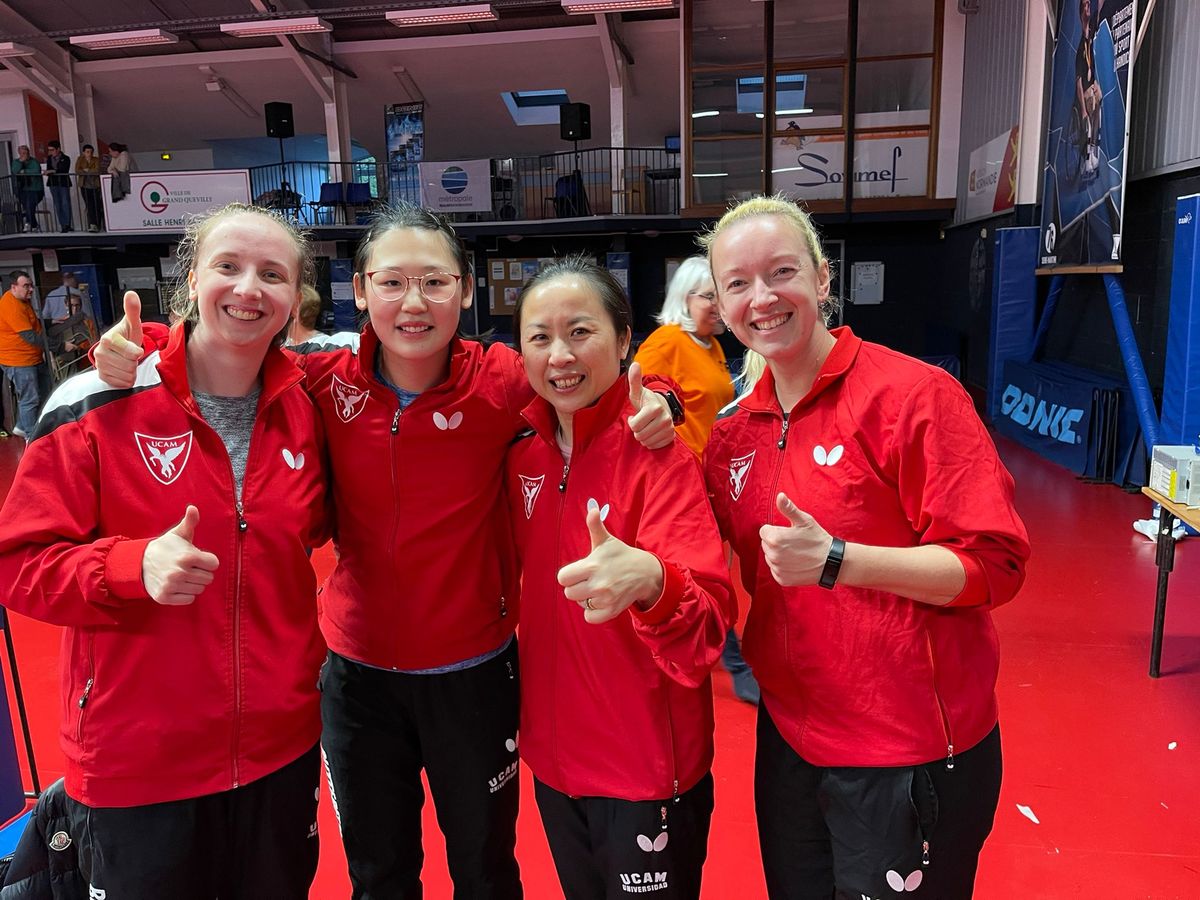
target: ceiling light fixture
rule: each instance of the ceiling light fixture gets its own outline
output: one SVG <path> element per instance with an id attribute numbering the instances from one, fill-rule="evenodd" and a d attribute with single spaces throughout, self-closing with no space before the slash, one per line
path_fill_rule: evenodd
<path id="1" fill-rule="evenodd" d="M 410 27 L 443 24 L 451 24 L 478 21 L 495 21 L 498 17 L 492 4 L 470 4 L 458 6 L 387 11 L 385 15 L 387 21 L 398 27 Z"/>
<path id="2" fill-rule="evenodd" d="M 666 9 L 674 7 L 674 0 L 560 0 L 564 12 L 571 14 L 588 14 L 643 10 Z"/>
<path id="3" fill-rule="evenodd" d="M 329 22 L 318 17 L 297 17 L 293 18 L 266 20 L 257 20 L 220 24 L 220 31 L 238 37 L 256 37 L 306 33 L 329 32 L 332 28 Z"/>
<path id="4" fill-rule="evenodd" d="M 0 42 L 0 58 L 9 58 L 35 55 L 40 51 L 26 45 L 10 41 Z"/>
<path id="5" fill-rule="evenodd" d="M 125 47 L 178 43 L 178 37 L 172 33 L 161 29 L 145 29 L 130 31 L 96 34 L 78 35 L 70 37 L 70 44 L 88 49 L 97 50 Z"/>

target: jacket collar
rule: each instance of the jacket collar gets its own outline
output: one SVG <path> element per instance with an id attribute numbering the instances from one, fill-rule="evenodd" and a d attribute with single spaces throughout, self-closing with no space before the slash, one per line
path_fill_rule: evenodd
<path id="1" fill-rule="evenodd" d="M 467 343 L 455 335 L 449 344 L 450 362 L 448 377 L 428 390 L 438 392 L 452 390 L 462 381 L 471 364 L 472 357 L 482 349 L 480 345 Z M 364 326 L 361 333 L 357 361 L 359 379 L 369 383 L 378 383 L 375 376 L 377 355 L 381 352 L 381 341 L 369 321 Z"/>
<path id="2" fill-rule="evenodd" d="M 185 322 L 180 322 L 170 329 L 167 343 L 161 352 L 157 368 L 165 387 L 172 393 L 189 409 L 198 413 L 187 374 L 186 341 L 191 326 Z M 285 391 L 301 381 L 304 375 L 277 346 L 272 345 L 268 350 L 262 366 L 262 389 L 259 402 L 260 409 Z"/>
<path id="3" fill-rule="evenodd" d="M 862 342 L 852 331 L 849 326 L 843 326 L 830 330 L 836 342 L 823 364 L 810 390 L 789 413 L 813 402 L 822 393 L 841 379 L 852 366 Z M 750 394 L 739 403 L 740 407 L 751 412 L 762 412 L 779 415 L 781 411 L 775 388 L 775 380 L 769 365 Z"/>
<path id="4" fill-rule="evenodd" d="M 588 445 L 616 419 L 628 404 L 629 390 L 627 378 L 622 374 L 608 390 L 591 406 L 576 412 L 573 422 L 572 454 L 578 453 Z M 558 424 L 557 415 L 552 405 L 540 396 L 536 396 L 532 402 L 522 411 L 522 415 L 542 439 L 552 446 L 557 447 L 556 435 Z"/>

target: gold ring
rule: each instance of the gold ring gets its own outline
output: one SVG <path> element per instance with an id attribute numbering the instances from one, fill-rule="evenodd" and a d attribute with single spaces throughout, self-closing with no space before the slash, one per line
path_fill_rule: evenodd
<path id="1" fill-rule="evenodd" d="M 596 608 L 593 603 L 592 598 L 587 598 L 584 605 L 587 610 L 591 611 L 595 611 Z"/>

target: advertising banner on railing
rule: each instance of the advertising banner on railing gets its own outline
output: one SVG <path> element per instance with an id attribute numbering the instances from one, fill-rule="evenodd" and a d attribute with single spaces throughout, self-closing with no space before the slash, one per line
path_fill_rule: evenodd
<path id="1" fill-rule="evenodd" d="M 926 130 L 905 130 L 856 134 L 853 166 L 854 198 L 925 196 L 927 189 L 929 138 Z M 841 134 L 783 136 L 774 140 L 772 180 L 775 189 L 796 200 L 842 199 L 844 195 L 845 171 L 845 140 Z"/>
<path id="2" fill-rule="evenodd" d="M 419 202 L 419 181 L 417 165 L 423 158 L 424 142 L 424 104 L 420 102 L 388 105 L 385 109 L 385 119 L 389 193 L 389 198 L 415 203 Z"/>
<path id="3" fill-rule="evenodd" d="M 964 206 L 966 219 L 975 219 L 1008 211 L 1014 207 L 1016 191 L 1016 164 L 1019 142 L 1019 126 L 1013 126 L 1010 131 L 1004 133 L 972 151 L 969 158 L 968 188 Z"/>
<path id="4" fill-rule="evenodd" d="M 1053 56 L 1049 130 L 1044 171 L 1040 263 L 1043 268 L 1088 265 L 1112 265 L 1121 262 L 1123 206 L 1129 127 L 1129 104 L 1132 79 L 1132 50 L 1137 31 L 1136 0 L 1084 0 L 1064 4 Z"/>
<path id="5" fill-rule="evenodd" d="M 490 159 L 482 159 L 441 162 L 423 162 L 419 164 L 421 191 L 421 206 L 440 213 L 470 211 L 491 211 L 492 202 Z"/>
<path id="6" fill-rule="evenodd" d="M 135 173 L 130 174 L 130 193 L 117 202 L 112 199 L 111 176 L 103 176 L 102 194 L 108 232 L 181 231 L 190 217 L 235 201 L 246 203 L 250 202 L 250 184 L 248 171 L 244 169 L 225 170 L 180 171 Z"/>

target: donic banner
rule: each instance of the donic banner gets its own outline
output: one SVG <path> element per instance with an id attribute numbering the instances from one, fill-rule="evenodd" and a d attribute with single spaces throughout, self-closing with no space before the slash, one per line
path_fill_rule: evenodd
<path id="1" fill-rule="evenodd" d="M 1010 360 L 1004 367 L 1004 387 L 1001 394 L 1000 413 L 996 420 L 997 428 L 1004 434 L 1077 473 L 1082 473 L 1086 468 L 1088 448 L 1087 443 L 1092 412 L 1094 386 L 1064 378 L 1055 378 L 1036 365 L 1025 365 Z"/>
<path id="2" fill-rule="evenodd" d="M 1133 48 L 1137 32 L 1135 0 L 1064 0 L 1053 54 L 1049 130 L 1044 171 L 1040 264 L 1045 268 L 1086 265 L 1119 265 L 1123 232 L 1123 206 L 1127 159 Z"/>

